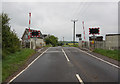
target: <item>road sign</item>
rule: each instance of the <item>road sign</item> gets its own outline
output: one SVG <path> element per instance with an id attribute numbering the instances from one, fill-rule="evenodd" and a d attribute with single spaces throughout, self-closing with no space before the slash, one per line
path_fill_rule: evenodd
<path id="1" fill-rule="evenodd" d="M 38 35 L 38 31 L 34 31 L 36 32 L 32 32 L 32 36 L 34 36 Z"/>
<path id="2" fill-rule="evenodd" d="M 40 37 L 40 31 L 35 30 L 31 30 L 31 33 L 30 34 L 31 38 L 38 37 Z"/>
<path id="3" fill-rule="evenodd" d="M 100 31 L 99 28 L 89 28 L 89 34 L 99 34 Z"/>
<path id="4" fill-rule="evenodd" d="M 81 37 L 81 34 L 76 34 L 77 39 L 78 38 Z"/>

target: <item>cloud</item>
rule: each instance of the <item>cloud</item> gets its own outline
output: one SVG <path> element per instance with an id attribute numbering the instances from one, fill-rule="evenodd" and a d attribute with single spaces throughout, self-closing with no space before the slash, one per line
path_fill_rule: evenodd
<path id="1" fill-rule="evenodd" d="M 76 33 L 80 33 L 83 34 L 82 21 L 85 21 L 85 25 L 86 37 L 88 41 L 89 33 L 89 27 L 97 27 L 99 26 L 101 30 L 101 35 L 105 36 L 106 33 L 117 33 L 118 29 L 118 25 L 117 21 L 118 15 L 118 11 L 117 9 L 118 7 L 116 2 L 101 2 L 103 3 L 96 2 L 84 3 L 76 2 L 72 3 L 66 2 L 3 2 L 3 6 L 2 10 L 8 14 L 11 19 L 10 24 L 12 28 L 16 30 L 18 36 L 21 37 L 26 27 L 28 27 L 28 21 L 29 17 L 28 14 L 30 11 L 32 14 L 32 16 L 31 21 L 32 19 L 31 27 L 35 29 L 40 29 L 42 33 L 53 34 L 59 38 L 60 41 L 64 36 L 65 40 L 72 40 L 73 32 L 73 22 L 71 22 L 71 19 L 78 19 L 78 22 L 76 22 Z"/>

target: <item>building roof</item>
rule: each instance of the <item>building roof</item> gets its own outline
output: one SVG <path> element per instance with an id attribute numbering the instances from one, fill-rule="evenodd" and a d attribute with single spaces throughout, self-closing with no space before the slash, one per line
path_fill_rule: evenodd
<path id="1" fill-rule="evenodd" d="M 103 38 L 103 36 L 95 36 L 95 37 L 99 38 Z M 92 37 L 93 37 L 93 36 L 89 36 Z"/>
<path id="2" fill-rule="evenodd" d="M 106 34 L 106 36 L 115 36 L 118 35 L 116 36 L 120 35 L 120 34 Z"/>

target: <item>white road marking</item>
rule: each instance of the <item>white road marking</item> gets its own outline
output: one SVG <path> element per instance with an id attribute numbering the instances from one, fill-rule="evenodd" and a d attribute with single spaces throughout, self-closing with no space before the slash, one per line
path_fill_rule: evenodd
<path id="1" fill-rule="evenodd" d="M 81 84 L 85 84 L 84 83 L 80 77 L 79 74 L 76 74 L 77 79 L 78 79 Z"/>
<path id="2" fill-rule="evenodd" d="M 23 70 L 18 74 L 10 80 L 7 84 L 8 84 L 14 80 L 15 79 L 27 69 L 40 57 L 46 52 L 49 48 L 45 51 L 35 59 Z"/>
<path id="3" fill-rule="evenodd" d="M 67 56 L 64 50 L 62 48 L 62 51 L 64 54 L 68 62 L 70 61 Z"/>
<path id="4" fill-rule="evenodd" d="M 46 53 L 58 53 L 62 51 L 60 51 L 49 51 Z"/>
<path id="5" fill-rule="evenodd" d="M 80 49 L 76 48 L 76 49 L 80 50 L 80 51 L 85 53 L 101 61 L 113 66 L 120 69 L 120 67 L 116 65 L 104 60 L 91 54 L 86 52 L 87 51 L 84 51 Z"/>

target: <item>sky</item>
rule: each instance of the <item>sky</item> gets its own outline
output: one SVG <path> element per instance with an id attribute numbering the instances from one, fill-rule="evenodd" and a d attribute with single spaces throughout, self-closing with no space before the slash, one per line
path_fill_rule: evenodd
<path id="1" fill-rule="evenodd" d="M 76 29 L 75 27 L 76 34 L 82 34 L 82 39 L 83 37 L 83 28 L 82 21 L 84 21 L 85 32 L 85 36 L 87 38 L 82 40 L 88 40 L 89 36 L 89 28 L 94 28 L 99 27 L 100 29 L 100 35 L 98 36 L 103 36 L 105 40 L 105 35 L 108 34 L 114 34 L 118 33 L 118 2 L 114 0 L 114 1 L 112 0 L 110 3 L 110 0 L 105 2 L 106 1 L 100 1 L 102 0 L 96 2 L 93 0 L 89 1 L 89 2 L 86 0 L 79 2 L 80 1 L 72 2 L 67 2 L 69 1 L 63 2 L 58 2 L 50 1 L 52 2 L 45 1 L 47 2 L 40 1 L 36 1 L 32 0 L 24 2 L 20 2 L 17 0 L 11 0 L 11 2 L 6 0 L 4 0 L 2 3 L 2 12 L 4 12 L 8 14 L 8 15 L 11 19 L 10 21 L 10 25 L 12 30 L 14 29 L 16 32 L 19 38 L 21 38 L 25 30 L 26 27 L 27 29 L 29 22 L 29 13 L 30 11 L 32 15 L 31 18 L 31 23 L 30 27 L 33 29 L 41 30 L 42 34 L 49 34 L 54 35 L 61 41 L 63 40 L 63 36 L 65 41 L 72 41 L 73 39 L 73 22 L 70 20 L 78 20 L 76 23 Z M 78 41 L 78 38 L 76 38 L 76 41 Z"/>

